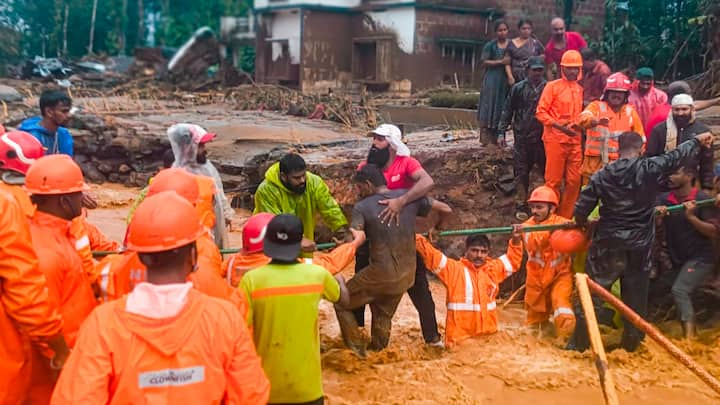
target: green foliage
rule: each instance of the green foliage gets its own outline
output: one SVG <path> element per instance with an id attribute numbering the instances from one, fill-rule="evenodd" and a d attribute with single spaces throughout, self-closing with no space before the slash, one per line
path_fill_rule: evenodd
<path id="1" fill-rule="evenodd" d="M 148 33 L 154 28 L 155 45 L 177 47 L 186 41 L 195 30 L 203 26 L 208 26 L 218 31 L 220 16 L 236 16 L 245 15 L 251 6 L 251 0 L 98 0 L 95 26 L 93 52 L 97 54 L 117 54 L 125 43 L 125 52 L 131 54 L 134 47 L 147 45 L 146 40 Z M 86 55 L 88 50 L 93 0 L 0 0 L 0 12 L 0 29 L 9 28 L 17 34 L 16 42 L 5 41 L 5 34 L 0 41 L 0 57 L 12 47 L 16 53 L 31 57 L 35 55 L 57 56 L 63 54 L 63 26 L 66 6 L 68 11 L 67 24 L 67 56 L 78 57 Z M 149 27 L 150 15 L 159 17 L 155 27 Z"/>
<path id="2" fill-rule="evenodd" d="M 478 102 L 478 94 L 456 92 L 447 90 L 442 90 L 440 91 L 432 92 L 429 96 L 429 105 L 433 107 L 461 108 L 470 109 L 476 109 Z"/>
<path id="3" fill-rule="evenodd" d="M 654 69 L 657 77 L 688 76 L 703 70 L 705 62 L 702 56 L 705 52 L 710 21 L 706 14 L 709 1 L 705 0 L 634 0 L 629 2 L 630 12 L 615 7 L 622 2 L 615 0 L 606 0 L 607 15 L 604 30 L 604 37 L 602 41 L 591 43 L 591 47 L 597 50 L 603 59 L 615 70 L 648 66 Z M 671 65 L 677 53 L 677 66 Z"/>

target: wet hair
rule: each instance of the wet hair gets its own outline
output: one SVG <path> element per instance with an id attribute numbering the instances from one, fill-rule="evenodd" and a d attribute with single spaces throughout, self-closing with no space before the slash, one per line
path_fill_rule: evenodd
<path id="1" fill-rule="evenodd" d="M 196 246 L 195 241 L 188 244 L 171 250 L 149 253 L 144 253 L 138 252 L 138 258 L 148 269 L 156 274 L 161 273 L 171 273 L 182 267 L 188 257 Z"/>
<path id="2" fill-rule="evenodd" d="M 677 168 L 676 172 L 682 171 L 685 174 L 691 177 L 694 182 L 698 174 L 698 168 L 696 163 L 691 159 L 684 159 Z"/>
<path id="3" fill-rule="evenodd" d="M 502 25 L 503 25 L 508 29 L 509 29 L 509 25 L 503 20 L 499 20 L 495 22 L 494 27 L 494 32 L 497 32 Z"/>
<path id="4" fill-rule="evenodd" d="M 45 108 L 52 108 L 62 104 L 70 106 L 72 105 L 72 100 L 68 94 L 64 91 L 60 90 L 45 90 L 40 94 L 39 105 L 41 115 L 44 115 Z"/>
<path id="5" fill-rule="evenodd" d="M 376 187 L 378 187 L 386 185 L 386 180 L 383 173 L 377 165 L 371 164 L 366 164 L 356 172 L 353 178 L 353 183 L 364 183 L 368 181 Z"/>
<path id="6" fill-rule="evenodd" d="M 279 162 L 279 166 L 280 172 L 287 175 L 292 173 L 296 173 L 300 171 L 305 171 L 307 168 L 306 163 L 303 158 L 299 155 L 294 153 L 289 153 L 282 157 Z"/>
<path id="7" fill-rule="evenodd" d="M 673 97 L 679 94 L 691 94 L 692 89 L 688 83 L 684 81 L 674 81 L 668 85 L 667 91 L 668 99 L 668 103 L 670 103 Z"/>
<path id="8" fill-rule="evenodd" d="M 522 28 L 523 25 L 529 25 L 532 29 L 533 25 L 533 24 L 531 20 L 529 19 L 520 19 L 517 25 L 518 30 Z"/>
<path id="9" fill-rule="evenodd" d="M 479 234 L 474 235 L 470 235 L 466 238 L 465 245 L 466 249 L 475 246 L 490 248 L 490 242 L 489 238 L 485 235 Z"/>
<path id="10" fill-rule="evenodd" d="M 174 153 L 173 153 L 172 149 L 167 149 L 163 154 L 162 158 L 163 164 L 163 168 L 171 168 L 174 163 L 175 159 Z"/>
<path id="11" fill-rule="evenodd" d="M 642 148 L 643 142 L 642 137 L 638 133 L 629 131 L 621 134 L 618 139 L 619 149 L 620 153 L 631 151 L 639 150 Z"/>
<path id="12" fill-rule="evenodd" d="M 592 61 L 596 60 L 597 57 L 595 51 L 591 48 L 587 47 L 582 49 L 581 48 L 580 52 L 583 61 Z"/>

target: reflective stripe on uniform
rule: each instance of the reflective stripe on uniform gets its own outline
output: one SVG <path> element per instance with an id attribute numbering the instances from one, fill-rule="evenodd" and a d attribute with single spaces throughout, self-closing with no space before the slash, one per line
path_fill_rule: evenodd
<path id="1" fill-rule="evenodd" d="M 465 302 L 451 302 L 447 304 L 447 309 L 454 311 L 464 311 L 481 312 L 481 305 L 473 303 L 474 291 L 472 281 L 469 270 L 464 266 L 465 292 Z M 496 302 L 491 300 L 486 307 L 488 311 L 496 309 Z"/>
<path id="2" fill-rule="evenodd" d="M 232 284 L 232 277 L 234 270 L 234 262 L 236 258 L 236 255 L 233 255 L 230 259 L 228 263 L 226 276 L 226 280 L 228 284 Z"/>
<path id="3" fill-rule="evenodd" d="M 559 307 L 554 311 L 553 315 L 553 319 L 554 318 L 560 315 L 567 315 L 574 316 L 574 312 L 571 308 L 563 307 Z"/>
<path id="4" fill-rule="evenodd" d="M 447 258 L 444 254 L 441 254 L 441 258 L 439 263 L 437 267 L 431 271 L 434 273 L 438 273 L 446 267 L 448 259 Z"/>
<path id="5" fill-rule="evenodd" d="M 533 262 L 538 264 L 542 267 L 546 266 L 545 265 L 545 261 L 544 260 L 540 258 L 539 253 L 538 255 L 530 256 L 528 258 L 528 262 Z"/>
<path id="6" fill-rule="evenodd" d="M 75 241 L 75 248 L 76 250 L 80 250 L 90 245 L 89 237 L 85 234 L 83 237 Z"/>
<path id="7" fill-rule="evenodd" d="M 499 259 L 503 264 L 506 272 L 506 276 L 508 277 L 512 275 L 513 271 L 512 265 L 509 260 L 509 259 L 506 254 L 501 256 L 500 255 Z"/>
<path id="8" fill-rule="evenodd" d="M 323 284 L 310 284 L 306 285 L 296 285 L 259 289 L 252 292 L 251 297 L 253 299 L 275 296 L 294 295 L 316 293 L 322 293 L 324 289 Z"/>
<path id="9" fill-rule="evenodd" d="M 109 282 L 109 274 L 111 266 L 111 263 L 107 263 L 102 269 L 100 275 L 101 276 L 100 283 L 100 287 L 103 300 L 107 301 L 108 297 L 107 294 L 108 294 L 107 290 Z"/>

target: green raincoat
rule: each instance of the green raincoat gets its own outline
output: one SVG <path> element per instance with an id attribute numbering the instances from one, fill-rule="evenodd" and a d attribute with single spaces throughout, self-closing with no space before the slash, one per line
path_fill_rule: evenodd
<path id="1" fill-rule="evenodd" d="M 306 173 L 306 191 L 300 195 L 293 193 L 285 187 L 280 179 L 279 163 L 275 163 L 265 172 L 265 179 L 258 188 L 254 196 L 255 207 L 253 213 L 267 212 L 274 214 L 294 214 L 300 218 L 304 227 L 304 237 L 314 241 L 315 214 L 319 214 L 324 222 L 333 232 L 348 224 L 347 220 L 338 204 L 331 194 L 328 187 L 320 177 L 308 171 Z"/>

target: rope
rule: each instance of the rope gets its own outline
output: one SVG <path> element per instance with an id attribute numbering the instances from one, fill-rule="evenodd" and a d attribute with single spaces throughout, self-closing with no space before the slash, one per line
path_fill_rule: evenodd
<path id="1" fill-rule="evenodd" d="M 512 234 L 512 226 L 506 226 L 504 227 L 494 227 L 469 229 L 451 230 L 443 231 L 439 232 L 439 236 L 443 237 L 452 236 L 464 236 L 480 234 Z M 522 232 L 530 232 L 551 231 L 561 229 L 571 229 L 577 226 L 574 222 L 570 222 L 563 224 L 524 226 Z M 330 242 L 331 243 L 321 243 L 316 245 L 316 250 L 326 250 L 334 248 L 338 244 Z M 715 203 L 715 199 L 704 200 L 696 201 L 697 207 L 711 206 Z M 667 207 L 667 212 L 672 213 L 684 210 L 684 204 L 675 205 Z M 121 252 L 107 251 L 93 251 L 93 257 L 101 257 Z M 220 249 L 220 254 L 233 254 L 241 251 L 237 248 Z"/>

